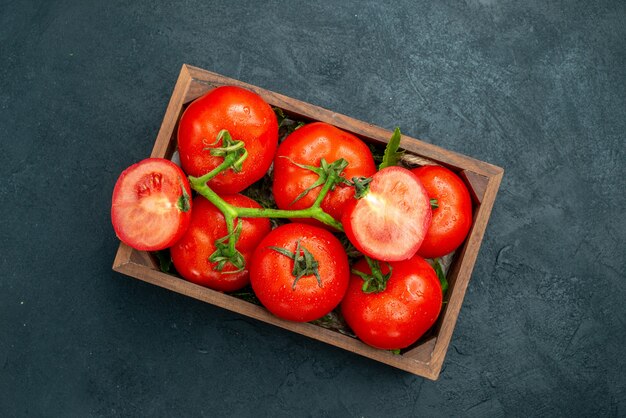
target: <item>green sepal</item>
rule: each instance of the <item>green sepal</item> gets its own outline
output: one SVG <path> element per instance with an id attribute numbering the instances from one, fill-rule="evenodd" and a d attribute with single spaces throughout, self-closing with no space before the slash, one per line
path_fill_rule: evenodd
<path id="1" fill-rule="evenodd" d="M 324 158 L 321 159 L 319 167 L 297 163 L 286 156 L 282 156 L 282 158 L 286 158 L 293 164 L 299 167 L 313 172 L 318 175 L 318 179 L 311 185 L 299 194 L 289 205 L 292 205 L 307 195 L 312 190 L 320 186 L 324 185 L 333 172 L 335 174 L 336 182 L 330 186 L 330 190 L 334 190 L 338 183 L 345 183 L 348 181 L 340 175 L 347 166 L 349 164 L 345 159 L 341 158 L 329 164 Z"/>
<path id="2" fill-rule="evenodd" d="M 303 276 L 312 275 L 316 277 L 319 287 L 322 287 L 322 283 L 319 271 L 319 264 L 310 251 L 301 245 L 300 240 L 297 240 L 295 252 L 292 252 L 282 247 L 270 246 L 269 248 L 280 253 L 281 254 L 288 257 L 294 261 L 294 266 L 292 270 L 292 275 L 294 276 L 294 280 L 292 284 L 292 289 L 295 289 L 297 283 Z"/>
<path id="3" fill-rule="evenodd" d="M 217 264 L 214 268 L 215 271 L 222 272 L 227 263 L 234 266 L 237 270 L 224 272 L 222 274 L 234 274 L 243 271 L 245 267 L 245 260 L 242 254 L 238 251 L 234 245 L 231 245 L 231 238 L 237 243 L 242 230 L 242 222 L 237 222 L 237 224 L 232 232 L 221 238 L 215 240 L 216 251 L 209 256 L 209 261 Z"/>
<path id="4" fill-rule="evenodd" d="M 431 198 L 430 201 L 430 205 L 432 210 L 439 208 L 438 202 L 436 198 Z"/>
<path id="5" fill-rule="evenodd" d="M 225 158 L 223 159 L 230 158 L 231 162 L 229 167 L 236 172 L 240 172 L 242 168 L 243 162 L 247 159 L 248 153 L 245 147 L 245 143 L 243 141 L 233 140 L 228 130 L 222 129 L 218 134 L 215 142 L 208 144 L 203 150 L 207 151 L 208 150 L 212 156 L 217 156 Z M 221 147 L 212 147 L 218 144 L 221 140 Z"/>
<path id="6" fill-rule="evenodd" d="M 191 202 L 190 204 L 191 199 L 189 194 L 188 194 L 186 189 L 183 184 L 182 180 L 179 179 L 180 184 L 181 188 L 182 194 L 178 199 L 176 205 L 178 209 L 182 212 L 186 212 L 190 210 L 191 208 Z"/>
<path id="7" fill-rule="evenodd" d="M 350 185 L 350 186 L 354 187 L 355 191 L 354 195 L 355 199 L 360 199 L 364 197 L 369 191 L 369 185 L 372 181 L 372 177 L 353 177 L 351 181 L 346 184 Z"/>
<path id="8" fill-rule="evenodd" d="M 362 287 L 362 291 L 365 293 L 378 293 L 383 291 L 386 289 L 386 285 L 392 274 L 392 269 L 391 264 L 387 263 L 389 270 L 387 274 L 383 274 L 380 265 L 379 261 L 366 256 L 364 256 L 372 273 L 368 274 L 355 269 L 351 269 L 351 272 L 364 280 Z"/>

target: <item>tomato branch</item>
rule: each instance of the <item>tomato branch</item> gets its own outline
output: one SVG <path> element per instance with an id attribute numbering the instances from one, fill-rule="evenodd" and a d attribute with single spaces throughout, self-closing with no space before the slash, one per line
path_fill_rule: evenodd
<path id="1" fill-rule="evenodd" d="M 346 181 L 340 174 L 347 165 L 347 161 L 341 159 L 329 164 L 323 161 L 320 168 L 310 167 L 321 176 L 316 185 L 322 187 L 314 203 L 309 208 L 297 210 L 289 210 L 266 208 L 251 208 L 234 206 L 228 203 L 209 187 L 207 183 L 220 173 L 230 168 L 236 171 L 241 168 L 241 163 L 248 156 L 242 141 L 233 141 L 227 131 L 221 131 L 216 142 L 221 140 L 223 146 L 219 148 L 206 148 L 211 150 L 211 155 L 224 156 L 224 161 L 208 173 L 200 177 L 189 176 L 191 188 L 215 205 L 224 215 L 228 231 L 227 235 L 215 241 L 216 251 L 210 256 L 209 261 L 218 263 L 217 270 L 221 271 L 226 263 L 230 263 L 240 271 L 245 267 L 245 261 L 235 246 L 240 234 L 240 222 L 237 222 L 238 218 L 287 218 L 292 219 L 312 218 L 343 232 L 343 225 L 321 208 L 321 203 L 326 196 L 337 184 Z"/>
<path id="2" fill-rule="evenodd" d="M 233 162 L 241 158 L 241 148 L 237 148 L 235 152 L 226 154 L 222 163 L 217 167 L 201 177 L 189 176 L 190 185 L 194 190 L 214 204 L 224 215 L 226 219 L 235 219 L 240 217 L 259 218 L 311 218 L 319 221 L 338 230 L 343 231 L 341 223 L 335 219 L 321 208 L 321 203 L 325 197 L 336 185 L 344 180 L 340 174 L 347 164 L 345 160 L 341 159 L 331 164 L 323 163 L 325 169 L 323 185 L 313 205 L 309 208 L 297 210 L 289 210 L 265 208 L 250 208 L 236 207 L 227 203 L 208 186 L 207 182 L 221 172 L 232 166 Z"/>
<path id="3" fill-rule="evenodd" d="M 224 215 L 226 219 L 230 218 L 233 219 L 241 217 L 246 218 L 310 218 L 315 219 L 340 231 L 344 231 L 341 223 L 324 211 L 321 207 L 313 205 L 310 208 L 298 210 L 286 210 L 266 208 L 253 208 L 237 207 L 230 204 L 225 201 L 206 184 L 201 181 L 205 176 L 198 178 L 189 176 L 191 188 L 204 197 L 216 206 Z M 329 190 L 323 190 L 320 192 L 321 200 Z"/>
<path id="4" fill-rule="evenodd" d="M 232 154 L 227 156 L 222 163 L 208 173 L 200 177 L 189 176 L 189 179 L 196 179 L 200 183 L 206 183 L 223 171 L 231 167 L 233 163 L 237 160 L 238 156 Z"/>

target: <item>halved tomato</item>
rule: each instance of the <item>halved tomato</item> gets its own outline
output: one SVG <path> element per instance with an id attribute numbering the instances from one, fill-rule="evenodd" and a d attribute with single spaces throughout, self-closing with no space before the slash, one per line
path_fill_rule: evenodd
<path id="1" fill-rule="evenodd" d="M 189 183 L 183 171 L 175 164 L 168 160 L 160 158 L 148 158 L 133 165 L 122 172 L 115 185 L 112 198 L 111 216 L 114 229 L 119 239 L 133 248 L 144 251 L 155 251 L 167 248 L 174 244 L 185 232 L 189 224 L 191 213 L 191 191 Z"/>
<path id="2" fill-rule="evenodd" d="M 383 261 L 396 261 L 408 259 L 414 255 L 420 246 L 430 225 L 432 214 L 427 193 L 417 176 L 407 169 L 397 166 L 385 167 L 372 176 L 368 192 L 361 198 L 354 198 L 343 213 L 341 221 L 347 236 L 354 246 L 365 255 Z"/>

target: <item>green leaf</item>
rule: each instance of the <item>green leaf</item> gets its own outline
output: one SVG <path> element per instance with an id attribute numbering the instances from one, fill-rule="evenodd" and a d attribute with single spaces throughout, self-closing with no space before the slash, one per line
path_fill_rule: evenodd
<path id="1" fill-rule="evenodd" d="M 273 110 L 277 118 L 277 120 L 279 128 L 283 126 L 283 125 L 287 119 L 287 117 L 282 109 L 277 107 L 274 107 Z"/>
<path id="2" fill-rule="evenodd" d="M 279 128 L 280 138 L 283 139 L 287 136 L 292 133 L 296 130 L 305 125 L 305 122 L 292 120 L 289 116 L 284 113 L 283 109 L 275 107 L 273 109 L 276 115 Z"/>
<path id="3" fill-rule="evenodd" d="M 173 265 L 169 250 L 165 249 L 167 250 L 163 250 L 152 252 L 157 258 L 159 262 L 159 266 L 161 271 L 165 273 L 171 273 L 173 269 Z"/>
<path id="4" fill-rule="evenodd" d="M 384 148 L 379 145 L 377 145 L 370 143 L 368 146 L 375 162 L 377 165 L 381 163 L 382 163 L 384 155 Z"/>
<path id="5" fill-rule="evenodd" d="M 387 274 L 383 274 L 380 266 L 380 262 L 367 256 L 363 256 L 367 262 L 371 272 L 369 274 L 355 269 L 351 269 L 352 273 L 360 277 L 364 281 L 361 290 L 365 293 L 378 293 L 384 291 L 386 288 L 387 283 L 392 274 L 392 267 L 388 262 L 387 265 L 389 270 Z"/>
<path id="6" fill-rule="evenodd" d="M 441 285 L 443 295 L 445 295 L 448 289 L 448 283 L 444 272 L 441 264 L 439 258 L 435 258 L 433 261 L 433 267 L 436 273 Z"/>
<path id="7" fill-rule="evenodd" d="M 379 170 L 388 167 L 397 165 L 403 153 L 398 151 L 400 145 L 401 135 L 400 129 L 396 128 L 386 147 L 382 162 L 379 167 Z"/>

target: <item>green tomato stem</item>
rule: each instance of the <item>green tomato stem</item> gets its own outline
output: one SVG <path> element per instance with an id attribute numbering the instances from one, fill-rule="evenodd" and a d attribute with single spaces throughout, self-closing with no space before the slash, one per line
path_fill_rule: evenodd
<path id="1" fill-rule="evenodd" d="M 223 162 L 208 173 L 200 177 L 196 177 L 190 176 L 189 177 L 190 182 L 195 182 L 200 185 L 201 184 L 205 184 L 220 173 L 225 170 L 232 165 L 233 161 L 234 163 L 237 157 L 230 153 L 224 160 Z"/>
<path id="2" fill-rule="evenodd" d="M 227 203 L 208 186 L 204 180 L 208 175 L 198 178 L 190 177 L 190 184 L 193 189 L 212 203 L 223 213 L 226 219 L 230 218 L 234 219 L 239 217 L 246 218 L 312 218 L 343 232 L 343 225 L 325 212 L 320 207 L 321 202 L 330 189 L 329 182 L 325 184 L 316 200 L 317 204 L 314 203 L 310 208 L 299 210 L 287 210 L 264 208 L 252 208 L 236 207 Z"/>
<path id="3" fill-rule="evenodd" d="M 312 206 L 312 208 L 321 208 L 321 204 L 323 200 L 330 190 L 336 185 L 338 178 L 336 173 L 332 172 L 326 180 L 324 184 Z"/>
<path id="4" fill-rule="evenodd" d="M 343 231 L 343 226 L 331 216 L 322 210 L 321 208 L 312 206 L 311 208 L 300 210 L 287 210 L 264 208 L 247 208 L 233 207 L 239 217 L 258 218 L 313 218 L 325 224 L 333 227 L 340 231 Z"/>
<path id="5" fill-rule="evenodd" d="M 229 237 L 228 246 L 229 250 L 229 254 L 234 254 L 235 252 L 235 247 L 237 239 L 236 235 L 234 233 L 234 229 L 235 218 L 232 217 L 225 213 L 224 214 L 225 220 Z"/>
<path id="6" fill-rule="evenodd" d="M 196 191 L 212 203 L 224 214 L 225 218 L 235 219 L 238 215 L 236 208 L 225 201 L 207 185 L 204 179 L 208 174 L 199 178 L 189 176 L 190 186 Z M 213 170 L 210 174 L 216 170 Z"/>

